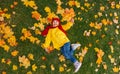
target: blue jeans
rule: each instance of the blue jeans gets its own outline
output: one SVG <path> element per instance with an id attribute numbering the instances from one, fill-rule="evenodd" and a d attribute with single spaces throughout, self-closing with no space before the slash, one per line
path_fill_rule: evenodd
<path id="1" fill-rule="evenodd" d="M 69 41 L 68 43 L 64 44 L 61 48 L 61 52 L 64 56 L 64 57 L 74 63 L 75 62 L 77 61 L 75 57 L 73 56 L 73 52 L 74 52 L 72 48 L 71 49 L 71 45 Z"/>

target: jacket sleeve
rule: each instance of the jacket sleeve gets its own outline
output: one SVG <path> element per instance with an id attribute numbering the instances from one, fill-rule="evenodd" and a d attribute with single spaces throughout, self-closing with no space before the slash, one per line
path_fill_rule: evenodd
<path id="1" fill-rule="evenodd" d="M 68 30 L 72 27 L 73 23 L 71 22 L 66 23 L 68 24 L 62 25 L 62 27 L 64 30 Z"/>
<path id="2" fill-rule="evenodd" d="M 51 37 L 50 33 L 48 33 L 45 39 L 45 41 L 42 45 L 43 48 L 48 48 L 50 45 L 51 41 Z"/>

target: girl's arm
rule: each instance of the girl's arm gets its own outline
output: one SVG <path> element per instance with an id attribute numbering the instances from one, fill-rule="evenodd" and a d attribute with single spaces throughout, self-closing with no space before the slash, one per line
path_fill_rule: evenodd
<path id="1" fill-rule="evenodd" d="M 74 23 L 74 19 L 72 18 L 67 24 L 63 25 L 62 24 L 62 28 L 65 30 L 68 30 L 72 27 Z"/>

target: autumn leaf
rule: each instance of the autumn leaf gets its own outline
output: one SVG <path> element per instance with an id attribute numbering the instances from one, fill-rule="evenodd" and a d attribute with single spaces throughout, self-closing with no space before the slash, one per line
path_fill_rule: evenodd
<path id="1" fill-rule="evenodd" d="M 32 11 L 32 18 L 35 18 L 36 20 L 40 20 L 41 16 L 39 12 L 37 11 Z"/>
<path id="2" fill-rule="evenodd" d="M 2 57 L 1 63 L 6 63 L 5 59 L 3 58 Z"/>
<path id="3" fill-rule="evenodd" d="M 105 7 L 104 6 L 100 6 L 100 10 L 103 11 L 105 11 Z"/>
<path id="4" fill-rule="evenodd" d="M 38 38 L 31 36 L 27 38 L 31 41 L 29 42 L 35 43 L 36 40 L 38 40 Z"/>
<path id="5" fill-rule="evenodd" d="M 18 69 L 17 65 L 13 65 L 13 70 L 17 70 Z"/>
<path id="6" fill-rule="evenodd" d="M 106 71 L 107 69 L 107 65 L 105 64 L 103 64 L 103 67 Z"/>
<path id="7" fill-rule="evenodd" d="M 51 11 L 50 7 L 47 6 L 43 9 L 47 12 L 50 13 Z"/>
<path id="8" fill-rule="evenodd" d="M 40 68 L 45 69 L 46 69 L 46 65 L 41 65 Z"/>
<path id="9" fill-rule="evenodd" d="M 35 34 L 37 35 L 41 35 L 41 31 L 39 29 L 35 29 Z"/>
<path id="10" fill-rule="evenodd" d="M 36 71 L 37 67 L 36 64 L 33 64 L 32 66 L 32 70 L 35 71 Z"/>
<path id="11" fill-rule="evenodd" d="M 11 59 L 7 59 L 6 62 L 6 64 L 10 65 L 12 63 Z"/>
<path id="12" fill-rule="evenodd" d="M 42 56 L 42 60 L 45 61 L 46 59 L 46 57 L 44 56 Z"/>
<path id="13" fill-rule="evenodd" d="M 112 67 L 113 71 L 114 72 L 119 72 L 119 68 L 115 66 L 113 69 Z"/>
<path id="14" fill-rule="evenodd" d="M 10 48 L 8 45 L 4 45 L 2 46 L 6 52 L 8 52 Z"/>
<path id="15" fill-rule="evenodd" d="M 51 66 L 50 66 L 52 71 L 56 70 L 55 69 L 54 65 L 52 63 Z"/>
<path id="16" fill-rule="evenodd" d="M 16 37 L 15 36 L 11 36 L 8 40 L 8 43 L 12 46 L 17 46 L 18 42 L 17 44 Z"/>
<path id="17" fill-rule="evenodd" d="M 31 73 L 33 72 L 29 71 L 25 74 L 33 74 Z"/>
<path id="18" fill-rule="evenodd" d="M 64 67 L 60 66 L 59 68 L 59 72 L 63 72 L 64 71 Z"/>
<path id="19" fill-rule="evenodd" d="M 4 45 L 5 45 L 5 41 L 2 39 L 0 39 L 0 47 Z"/>
<path id="20" fill-rule="evenodd" d="M 27 58 L 23 55 L 24 56 L 19 56 L 20 67 L 21 66 L 25 66 L 23 67 L 28 68 L 30 66 L 30 62 L 28 58 Z"/>
<path id="21" fill-rule="evenodd" d="M 61 16 L 64 12 L 64 10 L 61 6 L 57 6 L 57 10 L 56 14 L 61 14 Z"/>
<path id="22" fill-rule="evenodd" d="M 104 53 L 101 49 L 97 48 L 94 48 L 97 53 L 97 58 L 98 56 L 96 63 L 96 64 L 100 65 L 102 62 L 102 58 L 104 54 Z"/>
<path id="23" fill-rule="evenodd" d="M 29 52 L 28 57 L 30 60 L 34 60 L 34 55 L 30 53 Z"/>
<path id="24" fill-rule="evenodd" d="M 65 61 L 65 57 L 63 55 L 59 56 L 59 58 L 60 62 L 64 62 Z"/>
<path id="25" fill-rule="evenodd" d="M 7 74 L 7 72 L 3 71 L 2 70 L 2 74 Z"/>
<path id="26" fill-rule="evenodd" d="M 35 3 L 35 1 L 22 0 L 21 0 L 26 7 L 30 6 L 31 8 L 36 9 L 37 9 L 37 7 Z"/>
<path id="27" fill-rule="evenodd" d="M 61 5 L 63 2 L 60 1 L 62 0 L 56 0 L 56 4 L 57 2 L 58 6 L 62 6 Z"/>
<path id="28" fill-rule="evenodd" d="M 70 21 L 72 17 L 73 19 L 75 17 L 75 13 L 73 8 L 68 9 L 67 7 L 64 11 L 64 13 L 62 15 L 62 21 Z"/>
<path id="29" fill-rule="evenodd" d="M 90 27 L 94 27 L 96 25 L 92 22 L 88 25 L 90 25 Z"/>
<path id="30" fill-rule="evenodd" d="M 19 51 L 15 50 L 11 52 L 11 55 L 15 57 L 16 56 L 18 56 L 16 55 L 20 52 Z"/>

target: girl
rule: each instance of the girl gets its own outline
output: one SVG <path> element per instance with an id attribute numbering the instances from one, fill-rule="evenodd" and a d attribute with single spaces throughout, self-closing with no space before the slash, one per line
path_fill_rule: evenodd
<path id="1" fill-rule="evenodd" d="M 43 36 L 46 36 L 45 41 L 42 46 L 45 50 L 45 51 L 49 53 L 50 52 L 49 48 L 51 43 L 52 43 L 54 48 L 60 50 L 63 55 L 64 55 L 66 59 L 70 60 L 74 65 L 75 67 L 75 71 L 73 72 L 77 72 L 81 66 L 82 63 L 78 62 L 78 61 L 73 55 L 74 50 L 81 45 L 79 44 L 70 44 L 70 40 L 68 38 L 66 34 L 66 30 L 70 29 L 73 25 L 74 21 L 73 17 L 66 25 L 61 25 L 60 20 L 59 18 L 53 18 L 51 24 L 52 25 L 47 26 L 45 30 L 41 33 Z"/>

